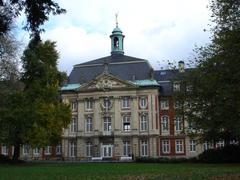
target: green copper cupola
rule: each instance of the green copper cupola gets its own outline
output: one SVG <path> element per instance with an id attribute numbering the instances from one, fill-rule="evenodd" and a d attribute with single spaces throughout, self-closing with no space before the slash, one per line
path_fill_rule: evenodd
<path id="1" fill-rule="evenodd" d="M 111 42 L 111 54 L 124 54 L 123 43 L 124 37 L 125 37 L 122 33 L 121 29 L 118 27 L 117 14 L 116 17 L 116 26 L 113 30 L 111 36 L 110 34 Z"/>

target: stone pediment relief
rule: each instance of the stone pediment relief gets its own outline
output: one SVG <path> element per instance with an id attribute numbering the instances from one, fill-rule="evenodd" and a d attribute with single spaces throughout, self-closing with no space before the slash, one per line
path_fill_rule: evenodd
<path id="1" fill-rule="evenodd" d="M 127 82 L 116 78 L 114 76 L 108 75 L 103 75 L 99 77 L 98 77 L 87 84 L 83 87 L 80 89 L 85 90 L 101 90 L 105 91 L 114 89 L 125 88 L 131 88 L 138 87 L 133 84 Z"/>

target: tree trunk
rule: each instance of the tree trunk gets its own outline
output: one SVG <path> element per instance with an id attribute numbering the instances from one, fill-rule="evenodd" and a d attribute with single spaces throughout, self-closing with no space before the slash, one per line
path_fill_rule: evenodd
<path id="1" fill-rule="evenodd" d="M 20 144 L 15 144 L 14 146 L 14 150 L 13 161 L 18 161 L 20 156 Z"/>

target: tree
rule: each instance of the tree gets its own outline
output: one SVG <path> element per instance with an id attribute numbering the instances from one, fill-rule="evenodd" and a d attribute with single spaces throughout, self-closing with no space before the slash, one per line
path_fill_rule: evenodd
<path id="1" fill-rule="evenodd" d="M 14 146 L 14 155 L 13 160 L 18 160 L 21 144 L 28 144 L 34 147 L 42 147 L 48 144 L 57 144 L 61 138 L 63 128 L 66 128 L 70 122 L 71 118 L 71 114 L 69 106 L 62 103 L 61 102 L 59 94 L 59 86 L 61 78 L 61 74 L 57 69 L 57 60 L 59 56 L 55 48 L 55 43 L 50 41 L 42 42 L 33 38 L 29 44 L 22 57 L 23 69 L 22 81 L 24 84 L 24 91 L 11 94 L 6 104 L 0 113 L 1 114 L 0 123 L 2 141 Z"/>
<path id="2" fill-rule="evenodd" d="M 1 11 L 0 20 L 0 35 L 3 34 L 7 33 L 14 18 L 18 17 L 23 10 L 26 16 L 27 20 L 26 26 L 25 24 L 24 29 L 31 32 L 31 36 L 39 37 L 41 32 L 45 30 L 39 26 L 44 25 L 44 22 L 48 20 L 50 14 L 57 15 L 61 14 L 66 12 L 66 10 L 59 7 L 58 3 L 56 3 L 52 0 L 40 0 L 36 1 L 28 0 L 10 0 L 6 1 L 0 0 L 0 13 Z"/>
<path id="3" fill-rule="evenodd" d="M 192 104 L 191 108 L 185 109 L 183 111 L 188 120 L 196 123 L 198 129 L 202 129 L 201 138 L 202 141 L 208 140 L 209 141 L 215 142 L 219 140 L 224 140 L 227 145 L 233 140 L 240 141 L 240 85 L 240 35 L 240 1 L 232 0 L 212 0 L 211 5 L 213 21 L 215 25 L 212 29 L 212 43 L 206 47 L 199 48 L 197 52 L 198 54 L 196 60 L 198 66 L 183 78 L 182 84 L 191 84 L 193 88 L 191 93 L 185 91 L 180 96 L 191 100 Z"/>

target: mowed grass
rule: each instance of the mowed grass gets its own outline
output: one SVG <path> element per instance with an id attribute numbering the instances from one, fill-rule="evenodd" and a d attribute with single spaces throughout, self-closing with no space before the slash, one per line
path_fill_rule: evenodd
<path id="1" fill-rule="evenodd" d="M 14 165 L 0 165 L 0 179 L 9 180 L 53 180 L 57 179 L 62 180 L 74 180 L 91 179 L 95 180 L 102 179 L 102 180 L 109 179 L 116 179 L 133 180 L 137 179 L 141 180 L 146 179 L 182 179 L 195 179 L 193 180 L 202 179 L 200 180 L 209 179 L 240 179 L 240 164 L 187 164 L 157 164 L 146 163 L 148 164 L 140 163 L 93 163 L 55 164 L 46 164 L 26 163 L 28 164 Z"/>

